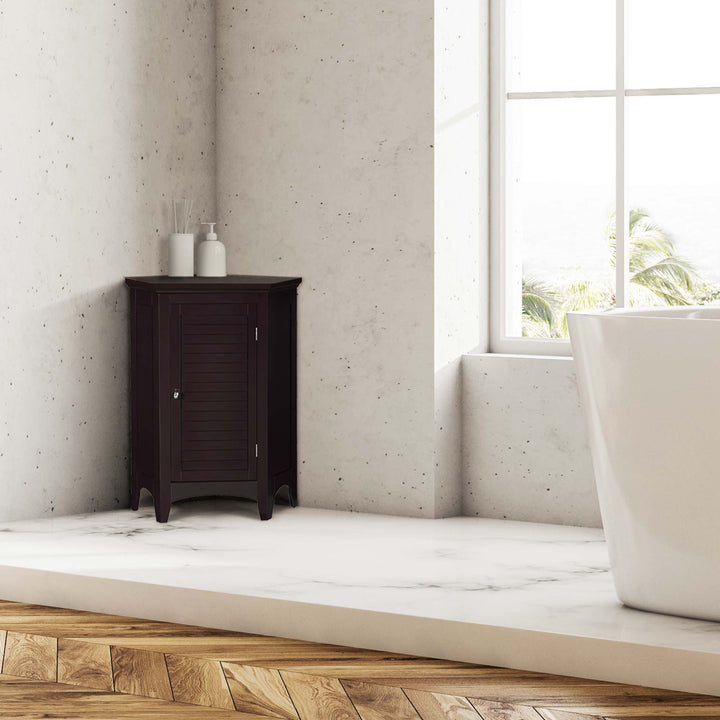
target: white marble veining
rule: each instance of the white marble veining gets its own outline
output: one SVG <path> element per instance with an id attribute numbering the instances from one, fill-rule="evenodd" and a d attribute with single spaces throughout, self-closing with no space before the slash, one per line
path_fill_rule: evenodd
<path id="1" fill-rule="evenodd" d="M 0 527 L 0 597 L 71 606 L 370 647 L 684 689 L 720 693 L 720 624 L 639 612 L 621 606 L 615 595 L 601 530 L 472 518 L 433 520 L 279 507 L 270 523 L 259 522 L 254 504 L 208 500 L 176 504 L 169 525 L 157 525 L 149 508 L 7 524 Z"/>
<path id="2" fill-rule="evenodd" d="M 385 611 L 390 610 L 457 620 L 502 622 L 533 622 L 522 600 L 533 587 L 532 604 L 538 608 L 550 605 L 552 598 L 562 594 L 564 610 L 578 602 L 584 606 L 595 593 L 607 594 L 608 605 L 616 605 L 608 579 L 608 563 L 600 531 L 463 518 L 416 523 L 407 519 L 323 510 L 278 508 L 272 522 L 259 523 L 253 504 L 219 503 L 210 500 L 173 506 L 171 524 L 159 525 L 149 505 L 138 513 L 123 511 L 9 524 L 0 529 L 0 563 L 104 577 L 168 583 L 179 586 Z M 549 616 L 541 620 L 541 629 L 558 630 L 561 619 Z"/>

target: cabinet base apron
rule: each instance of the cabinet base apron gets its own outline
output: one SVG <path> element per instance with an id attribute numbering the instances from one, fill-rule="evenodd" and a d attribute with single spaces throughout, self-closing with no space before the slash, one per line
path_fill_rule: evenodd
<path id="1" fill-rule="evenodd" d="M 158 522 L 168 522 L 171 504 L 177 502 L 205 497 L 212 497 L 226 499 L 233 498 L 258 502 L 260 507 L 257 481 L 239 481 L 237 482 L 191 483 L 176 483 L 171 485 L 170 497 L 165 499 L 164 506 L 155 500 L 152 489 L 144 485 L 136 486 L 134 483 L 131 492 L 131 507 L 135 512 L 139 509 L 142 490 L 146 490 L 153 498 L 153 504 Z M 285 495 L 286 503 L 295 508 L 297 504 L 296 492 L 289 484 L 280 485 L 269 500 L 269 513 L 260 519 L 270 519 L 276 498 Z"/>

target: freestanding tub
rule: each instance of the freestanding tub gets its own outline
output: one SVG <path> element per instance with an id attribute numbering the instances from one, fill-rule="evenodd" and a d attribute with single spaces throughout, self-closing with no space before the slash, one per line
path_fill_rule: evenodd
<path id="1" fill-rule="evenodd" d="M 588 426 L 598 492 L 616 590 L 621 602 L 639 609 L 720 621 L 720 308 L 686 307 L 678 308 L 573 313 L 567 316 L 581 395 Z"/>

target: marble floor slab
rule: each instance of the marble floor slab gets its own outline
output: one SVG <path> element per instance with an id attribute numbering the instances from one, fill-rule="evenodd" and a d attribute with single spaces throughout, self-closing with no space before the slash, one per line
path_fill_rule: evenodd
<path id="1" fill-rule="evenodd" d="M 156 524 L 151 507 L 0 525 L 0 598 L 384 650 L 720 695 L 720 624 L 646 613 L 621 606 L 614 592 L 605 543 L 600 530 L 474 518 L 431 520 L 279 507 L 270 522 L 260 523 L 252 503 L 204 500 L 175 505 L 168 525 Z"/>

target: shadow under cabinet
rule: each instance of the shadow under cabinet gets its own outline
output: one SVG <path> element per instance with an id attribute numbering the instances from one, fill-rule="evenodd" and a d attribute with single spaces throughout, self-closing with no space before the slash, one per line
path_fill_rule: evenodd
<path id="1" fill-rule="evenodd" d="M 249 487 L 256 486 L 259 515 L 264 520 L 271 518 L 276 491 L 286 485 L 293 505 L 297 494 L 296 387 L 296 297 L 301 278 L 246 276 L 172 278 L 161 276 L 125 278 L 130 291 L 132 443 L 131 478 L 131 506 L 137 510 L 142 487 L 153 493 L 157 521 L 167 522 L 173 500 L 219 494 L 246 497 Z"/>

